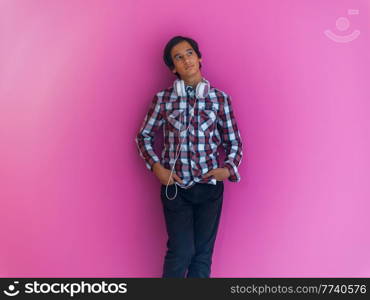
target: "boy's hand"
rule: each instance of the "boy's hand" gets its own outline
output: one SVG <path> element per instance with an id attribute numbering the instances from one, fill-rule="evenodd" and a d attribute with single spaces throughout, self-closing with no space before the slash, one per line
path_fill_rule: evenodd
<path id="1" fill-rule="evenodd" d="M 172 171 L 165 168 L 159 163 L 158 162 L 153 165 L 153 171 L 156 176 L 163 185 L 167 185 L 168 183 L 171 172 Z M 175 183 L 175 181 L 179 182 L 179 183 L 183 184 L 183 182 L 181 178 L 174 172 L 173 172 L 170 180 L 169 185 L 171 185 Z"/>
<path id="2" fill-rule="evenodd" d="M 203 178 L 207 178 L 213 175 L 216 180 L 218 181 L 222 181 L 230 176 L 230 174 L 229 170 L 225 167 L 223 168 L 218 168 L 214 169 L 203 175 Z"/>

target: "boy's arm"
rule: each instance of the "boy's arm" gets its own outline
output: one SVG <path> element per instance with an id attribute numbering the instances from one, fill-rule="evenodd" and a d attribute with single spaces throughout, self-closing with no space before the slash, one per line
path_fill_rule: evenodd
<path id="1" fill-rule="evenodd" d="M 220 127 L 222 140 L 226 155 L 224 166 L 230 171 L 229 181 L 236 182 L 240 182 L 240 176 L 238 172 L 238 167 L 241 162 L 243 154 L 243 146 L 241 138 L 234 115 L 233 110 L 231 104 L 231 99 L 228 95 L 220 107 L 220 117 L 218 122 Z"/>
<path id="2" fill-rule="evenodd" d="M 135 139 L 138 151 L 140 155 L 144 160 L 147 168 L 151 171 L 153 171 L 153 165 L 160 160 L 156 154 L 153 149 L 153 145 L 155 133 L 162 125 L 164 121 L 161 114 L 160 107 L 160 101 L 159 96 L 155 95 L 151 103 L 149 110 Z"/>

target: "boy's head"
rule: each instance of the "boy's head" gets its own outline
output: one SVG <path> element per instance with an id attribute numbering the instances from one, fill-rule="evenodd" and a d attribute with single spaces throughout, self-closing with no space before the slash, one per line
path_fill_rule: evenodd
<path id="1" fill-rule="evenodd" d="M 200 72 L 201 66 L 201 53 L 199 50 L 197 42 L 190 38 L 186 37 L 179 36 L 175 36 L 168 42 L 164 49 L 163 59 L 165 63 L 172 72 L 180 79 L 185 79 L 191 77 Z"/>

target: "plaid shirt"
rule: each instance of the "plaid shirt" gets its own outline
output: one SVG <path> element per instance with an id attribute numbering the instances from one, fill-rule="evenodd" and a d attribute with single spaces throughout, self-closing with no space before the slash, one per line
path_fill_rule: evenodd
<path id="1" fill-rule="evenodd" d="M 148 112 L 138 133 L 135 140 L 139 154 L 144 160 L 148 169 L 152 171 L 153 163 L 160 162 L 166 169 L 172 169 L 179 143 L 183 141 L 181 149 L 173 171 L 183 180 L 183 184 L 175 182 L 180 187 L 187 188 L 197 183 L 207 183 L 216 185 L 217 181 L 213 176 L 206 178 L 201 177 L 214 168 L 227 167 L 230 173 L 229 182 L 240 182 L 238 168 L 242 159 L 242 141 L 232 109 L 230 96 L 223 92 L 211 86 L 207 97 L 203 99 L 196 99 L 193 87 L 186 86 L 187 97 L 177 96 L 172 86 L 156 94 L 153 99 Z M 163 124 L 164 146 L 160 160 L 153 149 L 154 134 Z M 222 144 L 227 155 L 222 165 L 219 159 L 218 146 Z M 194 116 L 189 120 L 189 110 L 195 105 Z M 189 125 L 188 133 L 184 132 Z"/>

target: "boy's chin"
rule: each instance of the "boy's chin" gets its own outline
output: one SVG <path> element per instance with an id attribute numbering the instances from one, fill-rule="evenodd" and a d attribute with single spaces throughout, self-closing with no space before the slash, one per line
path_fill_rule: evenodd
<path id="1" fill-rule="evenodd" d="M 198 72 L 198 70 L 191 70 L 188 72 L 183 73 L 185 74 L 180 74 L 180 76 L 182 79 L 187 78 L 189 78 L 197 74 Z"/>

